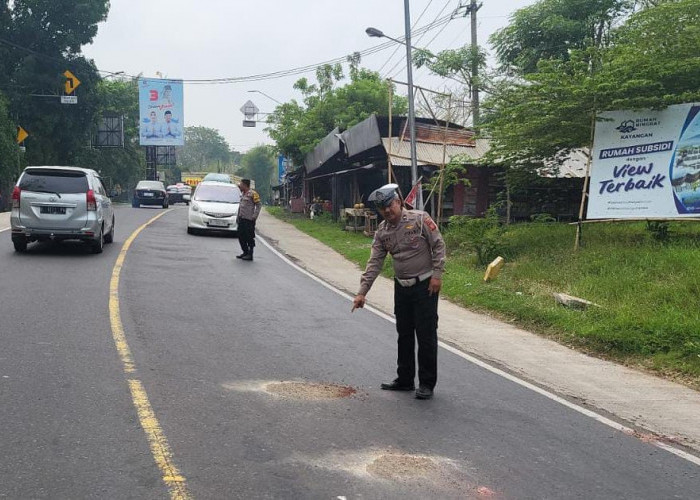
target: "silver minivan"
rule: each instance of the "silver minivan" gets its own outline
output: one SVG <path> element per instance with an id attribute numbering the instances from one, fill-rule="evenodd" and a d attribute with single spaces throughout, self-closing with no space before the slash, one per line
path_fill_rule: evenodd
<path id="1" fill-rule="evenodd" d="M 113 242 L 115 221 L 112 203 L 97 172 L 91 169 L 65 166 L 29 166 L 23 171 L 12 192 L 11 227 L 11 235 L 15 250 L 19 252 L 25 252 L 28 243 L 33 241 L 79 239 L 85 241 L 91 245 L 93 253 L 102 253 L 104 243 Z"/>

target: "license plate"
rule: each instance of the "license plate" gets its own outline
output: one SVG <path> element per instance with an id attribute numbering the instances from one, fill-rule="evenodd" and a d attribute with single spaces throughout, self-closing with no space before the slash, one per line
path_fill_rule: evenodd
<path id="1" fill-rule="evenodd" d="M 153 197 L 154 195 L 154 193 L 148 192 L 144 193 L 143 192 L 143 196 L 148 197 Z"/>
<path id="2" fill-rule="evenodd" d="M 208 224 L 211 226 L 224 227 L 228 227 L 229 225 L 228 221 L 223 220 L 211 219 Z"/>
<path id="3" fill-rule="evenodd" d="M 40 209 L 40 213 L 45 214 L 65 214 L 66 212 L 66 208 L 64 207 L 52 206 L 41 206 Z"/>

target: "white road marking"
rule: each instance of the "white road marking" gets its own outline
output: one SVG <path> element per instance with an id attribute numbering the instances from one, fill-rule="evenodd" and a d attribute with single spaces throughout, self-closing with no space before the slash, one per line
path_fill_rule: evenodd
<path id="1" fill-rule="evenodd" d="M 629 435 L 636 435 L 635 430 L 630 427 L 620 424 L 591 410 L 571 402 L 555 394 L 493 366 L 475 357 L 461 351 L 439 340 L 439 346 L 464 359 L 499 376 L 537 393 L 614 429 Z M 304 274 L 328 289 L 353 302 L 354 297 L 347 293 L 338 289 L 296 264 L 276 249 L 261 236 L 255 236 L 276 255 L 286 263 L 298 271 Z M 649 440 L 648 443 L 675 455 L 696 465 L 700 466 L 700 457 L 696 456 L 681 449 L 657 440 Z M 380 317 L 395 324 L 396 318 L 366 304 L 364 308 Z"/>

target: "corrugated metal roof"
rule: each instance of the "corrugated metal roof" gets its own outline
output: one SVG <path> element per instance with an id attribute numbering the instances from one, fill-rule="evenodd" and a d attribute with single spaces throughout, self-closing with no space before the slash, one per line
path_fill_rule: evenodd
<path id="1" fill-rule="evenodd" d="M 406 140 L 402 141 L 397 137 L 388 138 L 383 136 L 382 143 L 387 153 L 391 152 L 390 154 L 392 166 L 410 166 L 410 142 Z M 475 140 L 475 147 L 466 146 L 452 145 L 448 144 L 445 149 L 445 163 L 448 163 L 452 157 L 459 155 L 463 155 L 467 158 L 473 160 L 482 158 L 489 151 L 489 143 L 488 139 L 479 138 Z M 443 161 L 443 144 L 437 144 L 416 142 L 417 163 L 420 165 L 441 165 Z"/>

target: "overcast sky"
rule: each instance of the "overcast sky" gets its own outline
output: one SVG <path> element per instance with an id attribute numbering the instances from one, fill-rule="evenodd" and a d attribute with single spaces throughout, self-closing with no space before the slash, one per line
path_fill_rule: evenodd
<path id="1" fill-rule="evenodd" d="M 396 38 L 404 35 L 404 2 L 400 0 L 353 0 L 342 2 L 323 0 L 112 0 L 108 20 L 101 24 L 93 44 L 84 48 L 85 54 L 94 60 L 100 70 L 136 75 L 177 79 L 200 79 L 238 77 L 276 72 L 320 63 L 379 45 L 387 39 L 369 38 L 365 33 L 366 27 L 373 26 Z M 217 128 L 233 149 L 243 152 L 258 144 L 272 142 L 263 131 L 263 123 L 254 128 L 243 128 L 241 106 L 250 98 L 261 111 L 271 111 L 277 103 L 266 97 L 248 90 L 258 90 L 281 102 L 302 97 L 291 87 L 302 75 L 314 81 L 314 72 L 254 82 L 214 85 L 186 84 L 184 89 L 185 125 Z M 448 48 L 457 48 L 470 41 L 470 18 L 459 17 L 414 39 L 412 44 L 435 52 Z M 483 6 L 478 12 L 478 43 L 490 49 L 487 41 L 490 34 L 507 24 L 510 14 L 519 8 L 533 4 L 536 0 L 483 0 Z M 406 80 L 405 47 L 397 46 L 363 57 L 361 65 L 402 81 Z M 460 5 L 459 0 L 411 0 L 411 23 L 420 28 L 453 11 Z M 436 89 L 451 85 L 431 75 L 424 69 L 414 70 L 414 83 Z"/>

